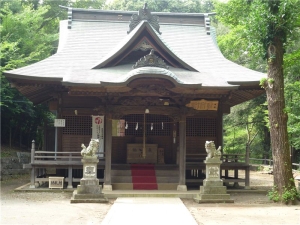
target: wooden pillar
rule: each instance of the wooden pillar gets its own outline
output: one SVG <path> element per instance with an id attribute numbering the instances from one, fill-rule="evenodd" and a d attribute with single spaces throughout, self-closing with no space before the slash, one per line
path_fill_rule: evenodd
<path id="1" fill-rule="evenodd" d="M 222 104 L 219 104 L 219 106 L 217 115 L 217 119 L 216 123 L 217 121 L 216 127 L 217 125 L 216 129 L 217 133 L 216 134 L 217 137 L 216 138 L 217 143 L 215 143 L 217 147 L 218 146 L 222 146 L 222 150 L 221 150 L 223 154 L 223 113 Z"/>
<path id="2" fill-rule="evenodd" d="M 113 114 L 109 113 L 105 115 L 105 155 L 104 153 L 105 159 L 105 164 L 104 179 L 103 190 L 106 191 L 110 191 L 112 190 L 111 179 L 111 163 L 112 145 L 112 115 Z"/>
<path id="3" fill-rule="evenodd" d="M 67 189 L 72 189 L 73 187 L 72 183 L 73 179 L 72 170 L 72 168 L 73 170 L 72 165 L 69 165 L 68 170 L 68 182 Z M 70 152 L 69 157 L 69 162 L 71 163 L 72 159 L 72 155 Z"/>
<path id="4" fill-rule="evenodd" d="M 34 166 L 33 167 L 35 152 L 35 142 L 33 139 L 31 149 L 31 175 L 30 184 L 30 188 L 35 188 L 35 170 L 36 170 Z"/>
<path id="5" fill-rule="evenodd" d="M 62 127 L 58 127 L 56 128 L 57 130 L 57 149 L 55 150 L 60 151 L 64 151 L 64 149 L 62 147 L 62 132 L 63 128 Z M 63 105 L 63 99 L 62 94 L 59 94 L 58 99 L 58 104 L 57 117 L 55 118 L 60 119 L 64 118 L 63 117 L 62 113 Z"/>
<path id="6" fill-rule="evenodd" d="M 245 189 L 250 189 L 250 166 L 246 166 L 248 167 L 245 169 Z"/>
<path id="7" fill-rule="evenodd" d="M 177 188 L 177 190 L 182 191 L 187 191 L 186 183 L 185 182 L 186 178 L 185 174 L 186 176 L 186 115 L 181 115 L 181 117 L 179 123 L 179 184 Z"/>

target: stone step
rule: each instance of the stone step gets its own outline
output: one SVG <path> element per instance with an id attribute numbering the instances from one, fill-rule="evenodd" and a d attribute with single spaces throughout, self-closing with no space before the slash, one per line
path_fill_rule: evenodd
<path id="1" fill-rule="evenodd" d="M 170 170 L 165 170 L 157 169 L 155 170 L 156 178 L 158 183 L 177 183 L 179 178 L 178 171 Z M 131 170 L 129 169 L 112 169 L 111 172 L 112 182 L 117 183 L 128 183 L 132 181 L 131 172 Z"/>
<path id="2" fill-rule="evenodd" d="M 177 175 L 176 177 L 172 176 L 156 176 L 157 183 L 177 183 L 179 181 L 179 177 Z"/>
<path id="3" fill-rule="evenodd" d="M 111 176 L 131 176 L 131 170 L 111 170 Z"/>
<path id="4" fill-rule="evenodd" d="M 208 200 L 217 199 L 221 200 L 219 199 L 225 200 L 230 199 L 230 194 L 201 194 L 197 196 L 199 199 L 204 200 Z"/>
<path id="5" fill-rule="evenodd" d="M 133 184 L 131 183 L 116 183 L 112 182 L 112 189 L 115 190 L 133 190 Z M 157 183 L 158 189 L 159 190 L 177 190 L 178 183 Z"/>
<path id="6" fill-rule="evenodd" d="M 169 176 L 178 177 L 179 171 L 175 170 L 174 171 L 170 170 L 155 170 L 156 176 Z"/>
<path id="7" fill-rule="evenodd" d="M 205 186 L 201 186 L 200 189 L 200 193 L 203 194 L 226 194 L 226 190 L 227 190 L 226 186 L 210 187 Z"/>

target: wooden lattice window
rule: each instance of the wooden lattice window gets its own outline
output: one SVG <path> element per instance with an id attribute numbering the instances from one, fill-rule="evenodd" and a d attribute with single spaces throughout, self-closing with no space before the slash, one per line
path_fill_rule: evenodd
<path id="1" fill-rule="evenodd" d="M 65 126 L 63 129 L 63 134 L 74 135 L 92 135 L 92 128 L 91 130 L 92 124 L 92 117 L 90 116 L 66 116 L 62 117 L 65 119 Z"/>
<path id="2" fill-rule="evenodd" d="M 214 118 L 187 118 L 186 121 L 186 135 L 189 136 L 197 136 L 208 137 L 208 136 L 212 137 L 216 136 L 216 119 Z"/>
<path id="3" fill-rule="evenodd" d="M 146 114 L 146 135 L 149 136 L 170 136 L 172 132 L 171 131 L 173 125 L 172 121 L 169 117 L 164 115 L 150 114 Z M 133 135 L 136 136 L 143 136 L 144 116 L 143 114 L 131 114 L 123 117 L 125 121 L 125 125 L 128 129 L 125 129 L 125 136 Z"/>

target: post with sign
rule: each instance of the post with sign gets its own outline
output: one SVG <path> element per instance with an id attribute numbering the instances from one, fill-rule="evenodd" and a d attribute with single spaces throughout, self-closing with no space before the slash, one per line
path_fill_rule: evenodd
<path id="1" fill-rule="evenodd" d="M 56 161 L 57 151 L 57 128 L 60 127 L 65 127 L 65 119 L 56 119 L 54 120 L 55 134 L 55 159 Z"/>
<path id="2" fill-rule="evenodd" d="M 98 157 L 100 158 L 104 157 L 104 122 L 104 116 L 94 116 L 93 114 L 92 119 L 92 139 L 99 139 L 99 148 L 97 152 Z"/>

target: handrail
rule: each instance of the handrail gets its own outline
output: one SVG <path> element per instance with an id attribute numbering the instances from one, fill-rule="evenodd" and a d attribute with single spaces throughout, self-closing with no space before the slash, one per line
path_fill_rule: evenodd
<path id="1" fill-rule="evenodd" d="M 263 159 L 249 158 L 249 160 L 258 161 L 268 161 L 270 166 L 271 165 L 273 164 L 273 160 L 271 159 Z M 292 163 L 292 166 L 298 167 L 298 170 L 300 170 L 300 163 Z M 266 163 L 265 165 L 267 165 Z"/>
<path id="2" fill-rule="evenodd" d="M 80 151 L 76 152 L 64 152 L 46 151 L 32 151 L 32 163 L 42 161 L 77 161 L 80 159 L 82 159 L 81 153 Z M 102 156 L 97 158 L 101 159 L 104 159 L 104 156 L 103 157 Z M 101 155 L 105 155 L 104 151 L 102 154 L 102 152 L 100 153 Z"/>
<path id="3" fill-rule="evenodd" d="M 223 154 L 221 155 L 228 156 L 246 156 L 246 154 Z"/>
<path id="4" fill-rule="evenodd" d="M 51 154 L 81 154 L 81 152 L 62 152 L 48 151 L 35 151 L 35 153 Z"/>

